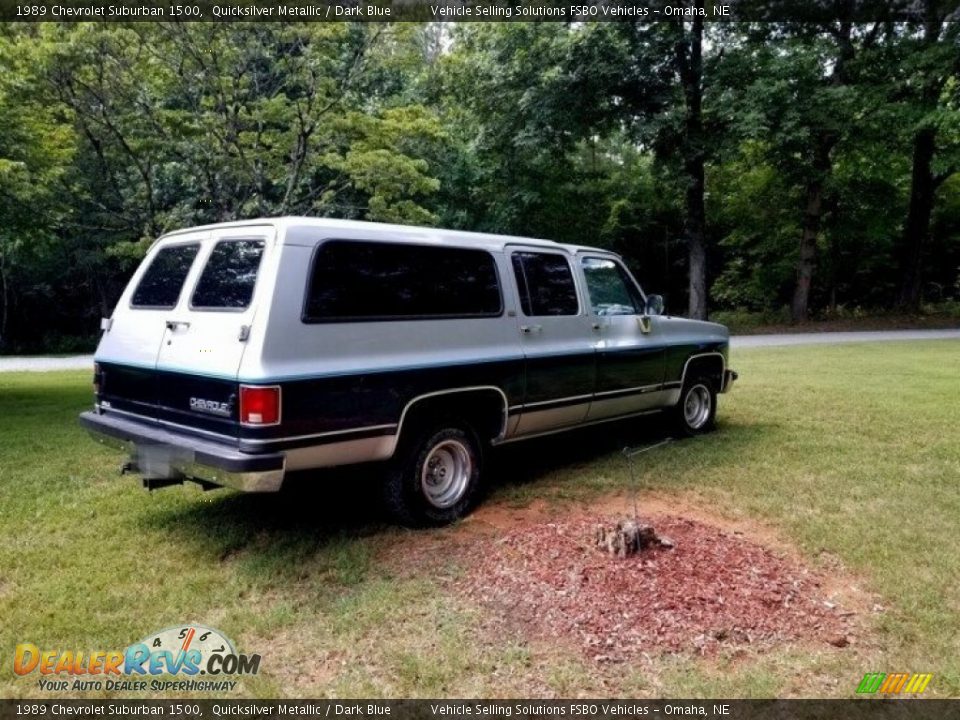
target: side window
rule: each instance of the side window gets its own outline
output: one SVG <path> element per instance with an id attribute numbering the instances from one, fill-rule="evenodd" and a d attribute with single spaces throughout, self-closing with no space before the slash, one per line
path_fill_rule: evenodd
<path id="1" fill-rule="evenodd" d="M 360 241 L 330 240 L 321 245 L 315 255 L 303 317 L 305 322 L 333 322 L 351 320 L 384 320 L 487 317 L 499 316 L 502 311 L 501 293 L 495 263 L 489 252 L 477 249 Z"/>
<path id="2" fill-rule="evenodd" d="M 527 316 L 561 316 L 578 314 L 579 306 L 574 280 L 569 263 L 564 256 L 556 253 L 518 252 L 512 254 L 512 263 L 519 291 L 523 313 Z"/>
<path id="3" fill-rule="evenodd" d="M 600 316 L 640 314 L 642 306 L 642 298 L 630 278 L 619 264 L 609 259 L 590 257 L 583 257 L 582 266 L 593 313 Z"/>
<path id="4" fill-rule="evenodd" d="M 191 298 L 191 307 L 197 309 L 209 308 L 214 309 L 243 309 L 249 306 L 253 293 L 264 248 L 264 240 L 225 240 L 217 243 L 210 255 Z"/>
<path id="5" fill-rule="evenodd" d="M 141 279 L 133 295 L 131 303 L 133 307 L 146 308 L 171 309 L 176 306 L 183 284 L 197 254 L 199 249 L 199 243 L 164 247 L 157 252 Z"/>

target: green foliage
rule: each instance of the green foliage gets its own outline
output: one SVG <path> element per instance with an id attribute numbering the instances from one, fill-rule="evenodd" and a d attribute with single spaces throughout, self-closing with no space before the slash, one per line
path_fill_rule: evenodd
<path id="1" fill-rule="evenodd" d="M 936 140 L 930 170 L 936 190 L 922 251 L 923 299 L 940 303 L 960 296 L 960 82 L 956 23 L 933 23 L 934 32 L 918 24 L 706 24 L 702 78 L 702 129 L 689 135 L 689 99 L 681 75 L 690 27 L 671 23 L 257 24 L 248 23 L 10 24 L 0 33 L 0 295 L 0 351 L 42 350 L 58 337 L 92 337 L 148 245 L 161 233 L 182 226 L 267 215 L 301 214 L 432 225 L 535 236 L 612 248 L 623 254 L 646 288 L 664 294 L 673 310 L 686 306 L 690 168 L 698 156 L 706 162 L 705 235 L 711 309 L 773 314 L 792 301 L 804 227 L 815 227 L 811 309 L 814 315 L 838 307 L 888 307 L 901 282 L 915 136 L 928 128 Z M 810 188 L 818 190 L 817 223 L 809 224 Z"/>

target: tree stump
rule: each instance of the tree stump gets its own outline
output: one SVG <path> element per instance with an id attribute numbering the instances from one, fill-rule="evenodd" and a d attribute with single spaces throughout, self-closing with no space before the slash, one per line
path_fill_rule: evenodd
<path id="1" fill-rule="evenodd" d="M 628 518 L 617 522 L 614 527 L 602 525 L 597 526 L 595 536 L 596 545 L 610 554 L 620 558 L 631 556 L 648 547 L 660 547 L 671 548 L 675 545 L 670 539 L 659 537 L 652 526 L 635 518 Z"/>

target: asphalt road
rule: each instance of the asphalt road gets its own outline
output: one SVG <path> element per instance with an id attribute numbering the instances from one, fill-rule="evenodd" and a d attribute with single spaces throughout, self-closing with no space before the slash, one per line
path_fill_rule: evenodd
<path id="1" fill-rule="evenodd" d="M 905 330 L 854 332 L 831 332 L 732 336 L 731 341 L 732 348 L 845 343 L 858 342 L 929 340 L 934 339 L 960 339 L 960 329 L 948 329 L 946 330 Z M 92 369 L 93 355 L 79 355 L 64 357 L 34 356 L 16 356 L 0 357 L 0 372 L 26 371 L 79 370 Z"/>
<path id="2" fill-rule="evenodd" d="M 739 348 L 797 345 L 832 344 L 859 342 L 898 341 L 914 341 L 940 339 L 960 339 L 960 329 L 945 329 L 941 330 L 906 330 L 803 333 L 758 335 L 741 335 L 731 337 L 731 348 Z"/>

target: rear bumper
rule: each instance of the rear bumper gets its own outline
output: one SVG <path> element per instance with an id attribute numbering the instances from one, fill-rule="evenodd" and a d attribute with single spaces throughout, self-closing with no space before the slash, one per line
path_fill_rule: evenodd
<path id="1" fill-rule="evenodd" d="M 79 423 L 98 441 L 107 446 L 128 452 L 131 460 L 131 469 L 149 480 L 197 480 L 249 492 L 273 492 L 279 490 L 283 481 L 285 469 L 285 456 L 279 453 L 248 454 L 221 444 L 197 438 L 138 421 L 90 411 L 80 414 Z"/>
<path id="2" fill-rule="evenodd" d="M 722 387 L 720 391 L 722 393 L 728 392 L 738 378 L 738 373 L 735 371 L 727 368 L 724 372 Z"/>

